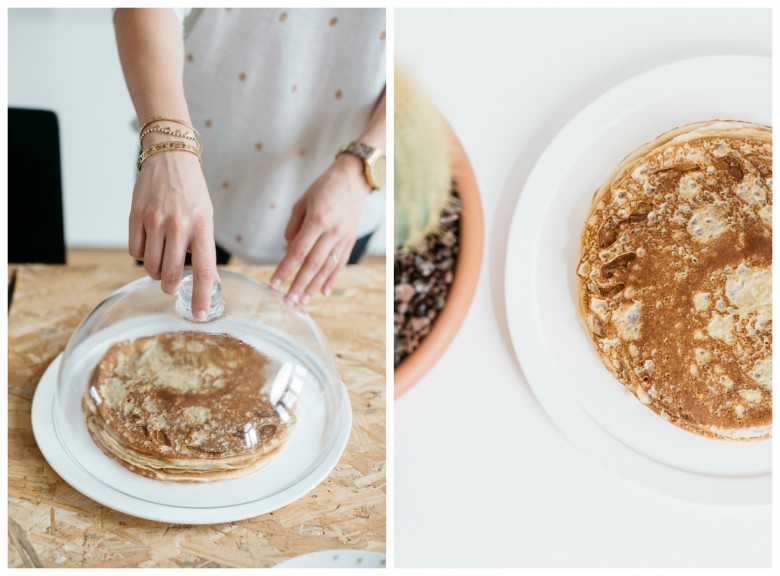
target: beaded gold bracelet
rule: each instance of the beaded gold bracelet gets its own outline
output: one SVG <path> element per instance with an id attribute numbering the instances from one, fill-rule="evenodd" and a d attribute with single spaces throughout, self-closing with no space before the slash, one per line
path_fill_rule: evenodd
<path id="1" fill-rule="evenodd" d="M 140 143 L 143 147 L 143 140 L 148 135 L 155 132 L 162 133 L 172 136 L 187 139 L 195 142 L 195 146 L 198 150 L 202 150 L 202 145 L 199 139 L 192 132 L 183 132 L 179 129 L 173 130 L 168 127 L 156 125 L 140 133 Z"/>
<path id="2" fill-rule="evenodd" d="M 146 159 L 157 153 L 172 150 L 180 150 L 189 152 L 197 156 L 200 163 L 202 164 L 202 157 L 199 149 L 180 141 L 170 141 L 154 145 L 142 151 L 137 162 L 137 171 L 140 172 L 142 165 Z"/>
<path id="3" fill-rule="evenodd" d="M 165 121 L 180 124 L 188 128 L 194 132 L 200 140 L 200 135 L 193 125 L 183 120 L 169 117 L 160 116 L 156 116 L 146 121 L 140 128 L 139 133 L 143 132 L 149 125 L 155 122 Z"/>
<path id="4" fill-rule="evenodd" d="M 163 116 L 156 116 L 144 122 L 139 131 L 139 138 L 141 141 L 141 147 L 143 147 L 142 141 L 143 139 L 143 134 L 150 125 L 156 122 L 170 122 L 179 124 L 191 130 L 194 134 L 198 143 L 198 148 L 201 149 L 203 148 L 201 135 L 193 125 L 184 120 Z"/>

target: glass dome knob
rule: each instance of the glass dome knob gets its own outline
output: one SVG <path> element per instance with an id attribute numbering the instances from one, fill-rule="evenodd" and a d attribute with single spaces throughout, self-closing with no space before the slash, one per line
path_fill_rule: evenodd
<path id="1" fill-rule="evenodd" d="M 176 307 L 181 316 L 189 321 L 198 322 L 202 321 L 194 317 L 192 311 L 192 296 L 193 280 L 192 271 L 186 272 L 179 286 Z M 207 322 L 220 317 L 224 310 L 224 301 L 222 297 L 221 283 L 217 279 L 212 286 L 210 306 L 206 318 L 201 322 Z"/>

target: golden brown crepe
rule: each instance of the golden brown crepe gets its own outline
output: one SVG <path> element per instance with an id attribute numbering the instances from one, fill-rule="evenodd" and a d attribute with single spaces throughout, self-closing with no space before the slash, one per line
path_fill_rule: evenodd
<path id="1" fill-rule="evenodd" d="M 271 364 L 269 359 L 253 347 L 229 335 L 198 332 L 171 332 L 114 344 L 109 348 L 94 370 L 83 400 L 88 428 L 93 439 L 104 452 L 134 472 L 156 479 L 181 482 L 204 482 L 243 475 L 261 466 L 286 440 L 293 415 L 270 404 L 264 380 Z"/>
<path id="2" fill-rule="evenodd" d="M 597 191 L 583 232 L 581 259 L 578 267 L 580 315 L 606 368 L 644 404 L 675 425 L 704 436 L 734 439 L 757 439 L 771 436 L 771 356 L 772 334 L 771 293 L 771 249 L 772 163 L 771 128 L 737 121 L 711 121 L 685 125 L 664 134 L 625 158 L 605 185 Z"/>

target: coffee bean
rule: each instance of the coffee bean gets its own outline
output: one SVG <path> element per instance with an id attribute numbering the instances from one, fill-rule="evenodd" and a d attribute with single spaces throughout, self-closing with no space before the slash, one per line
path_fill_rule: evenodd
<path id="1" fill-rule="evenodd" d="M 407 302 L 412 299 L 415 293 L 415 288 L 411 285 L 407 283 L 402 283 L 395 286 L 395 298 L 396 302 L 400 301 L 403 302 Z"/>

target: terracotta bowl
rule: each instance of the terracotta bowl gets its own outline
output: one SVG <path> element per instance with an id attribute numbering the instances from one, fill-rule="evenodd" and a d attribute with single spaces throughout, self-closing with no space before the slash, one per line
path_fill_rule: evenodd
<path id="1" fill-rule="evenodd" d="M 394 390 L 396 399 L 419 380 L 436 362 L 446 349 L 457 332 L 469 308 L 477 283 L 481 265 L 483 241 L 483 220 L 480 196 L 474 172 L 461 144 L 453 132 L 453 176 L 458 193 L 463 203 L 463 208 L 460 220 L 460 249 L 452 283 L 446 304 L 437 317 L 430 332 L 422 341 L 418 348 L 398 366 L 394 369 Z"/>

